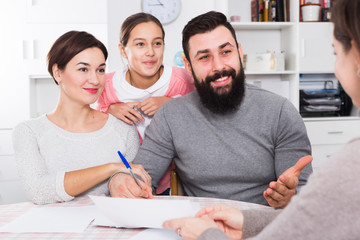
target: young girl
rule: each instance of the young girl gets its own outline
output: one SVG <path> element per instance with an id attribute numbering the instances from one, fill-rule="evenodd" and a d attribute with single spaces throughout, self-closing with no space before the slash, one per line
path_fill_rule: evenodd
<path id="1" fill-rule="evenodd" d="M 149 14 L 143 13 L 138 13 L 128 17 L 123 23 L 121 27 L 119 48 L 122 58 L 127 61 L 127 65 L 115 72 L 107 74 L 106 84 L 103 92 L 98 101 L 98 107 L 101 112 L 107 112 L 112 114 L 118 118 L 129 124 L 135 123 L 140 136 L 140 142 L 144 137 L 146 128 L 150 123 L 152 117 L 161 106 L 167 101 L 171 99 L 188 93 L 195 89 L 193 83 L 193 79 L 188 75 L 184 69 L 180 68 L 163 65 L 164 41 L 165 34 L 162 26 L 158 19 Z M 159 194 L 166 190 L 169 191 L 170 181 L 169 169 L 160 182 L 156 192 Z"/>
<path id="2" fill-rule="evenodd" d="M 115 173 L 128 170 L 120 161 L 117 151 L 121 151 L 130 162 L 138 151 L 139 139 L 135 128 L 119 120 L 113 116 L 96 111 L 89 106 L 99 98 L 104 87 L 106 79 L 105 71 L 107 54 L 105 46 L 93 36 L 85 32 L 70 31 L 64 34 L 54 43 L 48 55 L 48 71 L 59 87 L 60 95 L 57 107 L 53 112 L 20 124 L 13 130 L 13 141 L 18 171 L 30 199 L 37 204 L 42 204 L 72 200 L 76 195 L 108 193 L 107 179 Z M 150 185 L 150 177 L 144 170 L 140 164 L 132 167 L 135 172 L 143 178 L 146 183 Z"/>

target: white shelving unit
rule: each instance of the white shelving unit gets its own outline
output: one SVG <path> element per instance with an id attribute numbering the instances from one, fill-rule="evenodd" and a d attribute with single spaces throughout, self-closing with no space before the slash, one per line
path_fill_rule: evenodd
<path id="1" fill-rule="evenodd" d="M 250 15 L 250 0 L 242 1 L 229 0 L 227 3 L 223 1 L 223 5 L 228 4 L 227 8 L 223 9 L 229 9 L 228 15 L 240 15 L 242 22 L 233 22 L 232 25 L 236 31 L 237 39 L 242 46 L 244 54 L 250 54 L 272 52 L 278 53 L 285 52 L 285 70 L 275 72 L 271 71 L 257 72 L 251 72 L 245 71 L 248 83 L 249 82 L 288 98 L 298 110 L 299 102 L 299 52 L 298 48 L 299 42 L 299 24 L 297 20 L 299 15 L 299 7 L 295 5 L 291 7 L 291 22 L 251 22 Z"/>
<path id="2" fill-rule="evenodd" d="M 250 6 L 251 0 L 245 0 L 239 1 L 233 0 L 221 1 L 224 5 L 229 4 L 222 9 L 228 9 L 227 16 L 236 15 L 241 15 L 241 22 L 232 23 L 233 27 L 235 28 L 238 40 L 242 45 L 244 53 L 263 53 L 267 51 L 276 52 L 285 51 L 285 71 L 279 72 L 246 72 L 247 81 L 286 97 L 299 109 L 299 103 L 300 75 L 324 77 L 335 79 L 334 70 L 335 58 L 332 47 L 332 23 L 326 22 L 299 22 L 299 1 L 295 0 L 290 2 L 290 22 L 251 22 Z M 303 118 L 307 129 L 312 148 L 312 153 L 314 157 L 313 165 L 314 169 L 318 168 L 322 164 L 335 152 L 341 148 L 346 142 L 360 133 L 360 120 L 357 116 L 357 112 L 355 108 L 351 116 L 347 117 Z"/>

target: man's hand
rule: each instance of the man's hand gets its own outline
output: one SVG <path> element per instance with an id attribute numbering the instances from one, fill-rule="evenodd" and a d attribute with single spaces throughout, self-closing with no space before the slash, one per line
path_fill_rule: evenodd
<path id="1" fill-rule="evenodd" d="M 160 107 L 166 102 L 172 99 L 173 98 L 167 97 L 149 97 L 137 105 L 138 110 L 139 109 L 145 114 L 149 116 L 153 116 Z"/>
<path id="2" fill-rule="evenodd" d="M 109 186 L 110 195 L 111 197 L 132 198 L 153 198 L 151 186 L 150 186 L 146 184 L 142 181 L 138 181 L 143 189 L 143 190 L 138 186 L 132 176 L 125 173 L 118 173 L 110 179 Z"/>
<path id="3" fill-rule="evenodd" d="M 270 182 L 268 189 L 264 191 L 263 195 L 269 204 L 271 206 L 275 208 L 284 208 L 290 201 L 292 196 L 296 194 L 296 190 L 299 181 L 298 178 L 303 168 L 307 165 L 313 160 L 312 156 L 308 155 L 299 159 L 297 163 L 293 166 L 288 169 L 283 173 L 279 177 L 277 181 Z"/>
<path id="4" fill-rule="evenodd" d="M 108 112 L 110 113 L 119 119 L 131 125 L 135 122 L 139 124 L 141 120 L 142 121 L 146 121 L 145 120 L 141 114 L 135 109 L 133 108 L 135 107 L 140 103 L 138 102 L 128 102 L 126 103 L 115 103 L 110 105 Z"/>

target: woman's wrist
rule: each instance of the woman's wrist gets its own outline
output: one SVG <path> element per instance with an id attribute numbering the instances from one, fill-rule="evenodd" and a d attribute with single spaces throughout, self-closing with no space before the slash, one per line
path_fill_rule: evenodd
<path id="1" fill-rule="evenodd" d="M 121 171 L 125 172 L 126 169 L 122 163 L 118 162 L 111 162 L 113 163 L 108 163 L 108 176 L 110 179 L 110 176 L 117 172 Z"/>

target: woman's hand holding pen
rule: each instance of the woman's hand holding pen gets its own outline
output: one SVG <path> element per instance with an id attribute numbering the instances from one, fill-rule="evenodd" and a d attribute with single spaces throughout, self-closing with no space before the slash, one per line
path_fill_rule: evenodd
<path id="1" fill-rule="evenodd" d="M 145 121 L 145 120 L 141 114 L 135 109 L 133 108 L 135 107 L 140 103 L 138 102 L 128 102 L 126 103 L 115 103 L 110 105 L 108 112 L 110 113 L 119 119 L 131 125 L 134 123 L 132 122 L 140 123 L 140 121 Z"/>
<path id="2" fill-rule="evenodd" d="M 151 187 L 152 181 L 151 183 L 152 179 L 151 176 L 148 174 L 141 164 L 137 164 L 129 163 L 131 167 L 133 172 L 140 177 L 144 182 L 146 184 Z"/>
<path id="3" fill-rule="evenodd" d="M 152 177 L 151 179 L 151 177 L 146 171 L 141 164 L 137 164 L 129 163 L 130 167 L 131 166 L 133 173 L 139 176 L 145 184 L 151 186 Z M 126 166 L 122 163 L 109 163 L 112 165 L 111 170 L 111 174 L 118 172 L 128 173 L 129 171 Z"/>
<path id="4" fill-rule="evenodd" d="M 151 178 L 142 167 L 141 165 L 131 164 L 134 173 L 141 177 L 146 182 L 138 181 L 143 189 L 139 187 L 131 175 L 127 174 L 128 170 L 124 166 L 124 170 L 120 170 L 125 173 L 121 173 L 117 174 L 110 179 L 109 186 L 110 195 L 113 197 L 130 198 L 153 198 L 151 184 Z M 144 170 L 146 174 L 143 173 Z"/>

